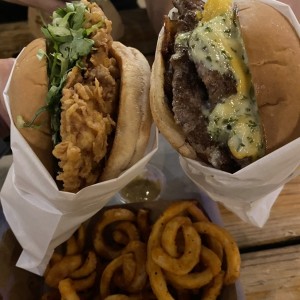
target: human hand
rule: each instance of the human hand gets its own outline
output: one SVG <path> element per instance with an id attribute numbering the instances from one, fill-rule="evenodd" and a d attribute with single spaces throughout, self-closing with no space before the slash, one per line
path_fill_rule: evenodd
<path id="1" fill-rule="evenodd" d="M 10 121 L 4 102 L 3 92 L 9 76 L 12 68 L 13 66 L 14 60 L 13 58 L 10 58 L 6 59 L 0 59 L 0 138 L 6 137 L 9 133 L 9 127 Z"/>

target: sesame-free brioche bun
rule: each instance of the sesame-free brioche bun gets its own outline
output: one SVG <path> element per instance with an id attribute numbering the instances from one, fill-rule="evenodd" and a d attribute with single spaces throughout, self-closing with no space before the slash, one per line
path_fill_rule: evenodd
<path id="1" fill-rule="evenodd" d="M 268 154 L 300 136 L 300 40 L 297 33 L 289 21 L 276 9 L 262 2 L 253 0 L 243 0 L 237 2 L 238 16 L 242 36 L 248 58 L 248 64 L 253 81 L 259 111 L 263 126 L 266 142 L 266 150 Z M 267 22 L 264 20 L 271 20 Z"/>
<path id="2" fill-rule="evenodd" d="M 287 18 L 273 7 L 257 0 L 238 0 L 233 2 L 232 8 L 236 11 L 238 24 L 245 49 L 247 65 L 250 72 L 262 127 L 263 137 L 265 141 L 265 155 L 300 137 L 300 43 L 298 34 Z M 176 121 L 172 99 L 168 99 L 165 88 L 166 82 L 166 74 L 170 73 L 171 65 L 166 59 L 162 50 L 166 51 L 167 47 L 173 47 L 172 44 L 165 45 L 166 41 L 173 40 L 167 35 L 172 35 L 173 25 L 172 20 L 170 28 L 167 33 L 165 25 L 162 29 L 158 38 L 154 62 L 152 68 L 150 94 L 150 104 L 153 118 L 159 130 L 176 150 L 185 157 L 193 159 L 202 160 L 188 139 L 181 124 Z M 240 168 L 245 166 L 251 162 L 241 163 Z M 173 86 L 172 94 L 177 93 Z M 168 16 L 171 20 L 172 13 Z M 210 160 L 204 162 L 210 164 Z M 216 168 L 220 167 L 211 164 Z"/>

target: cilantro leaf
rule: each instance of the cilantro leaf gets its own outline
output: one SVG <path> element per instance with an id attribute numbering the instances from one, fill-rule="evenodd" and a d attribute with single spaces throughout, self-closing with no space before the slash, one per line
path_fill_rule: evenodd
<path id="1" fill-rule="evenodd" d="M 85 17 L 88 7 L 83 3 L 79 1 L 68 2 L 64 8 L 59 8 L 53 12 L 51 24 L 44 25 L 41 30 L 47 42 L 47 51 L 39 50 L 36 56 L 40 59 L 46 56 L 48 64 L 48 71 L 49 83 L 48 92 L 45 101 L 45 106 L 41 107 L 36 113 L 32 121 L 27 123 L 21 118 L 19 120 L 20 127 L 30 127 L 34 128 L 40 126 L 33 123 L 39 115 L 46 110 L 50 113 L 51 119 L 51 128 L 53 133 L 52 138 L 54 145 L 60 142 L 60 124 L 61 104 L 62 90 L 67 78 L 68 73 L 75 65 L 80 68 L 84 68 L 82 58 L 88 55 L 93 49 L 94 41 L 88 37 L 99 28 L 105 26 L 104 19 L 88 28 L 84 28 Z"/>

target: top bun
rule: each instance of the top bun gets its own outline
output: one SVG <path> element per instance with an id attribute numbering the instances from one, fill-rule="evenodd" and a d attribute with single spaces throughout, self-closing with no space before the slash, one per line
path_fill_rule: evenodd
<path id="1" fill-rule="evenodd" d="M 10 100 L 10 106 L 13 122 L 32 149 L 52 176 L 54 173 L 54 162 L 52 154 L 53 145 L 51 137 L 50 126 L 50 117 L 48 112 L 44 112 L 37 117 L 34 124 L 41 125 L 39 128 L 19 128 L 18 122 L 18 118 L 22 117 L 25 122 L 30 122 L 35 114 L 41 107 L 45 106 L 45 101 L 48 89 L 47 61 L 45 57 L 39 61 L 37 53 L 40 49 L 46 51 L 46 44 L 44 39 L 40 38 L 34 40 L 29 44 L 26 47 L 18 57 L 13 71 L 9 88 L 8 93 Z"/>
<path id="2" fill-rule="evenodd" d="M 266 151 L 269 153 L 290 142 L 300 136 L 300 41 L 297 33 L 289 21 L 279 11 L 272 7 L 259 1 L 251 0 L 241 0 L 236 2 L 241 32 L 248 58 L 248 64 L 252 78 L 261 119 L 263 126 L 266 142 Z"/>

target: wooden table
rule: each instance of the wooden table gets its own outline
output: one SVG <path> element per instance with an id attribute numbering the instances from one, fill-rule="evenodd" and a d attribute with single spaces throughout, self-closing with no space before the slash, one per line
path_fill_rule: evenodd
<path id="1" fill-rule="evenodd" d="M 242 263 L 241 280 L 247 300 L 296 300 L 300 299 L 300 182 L 300 176 L 286 185 L 276 202 L 271 212 L 270 218 L 264 227 L 260 229 L 246 224 L 241 221 L 226 209 L 220 206 L 221 213 L 226 227 L 232 234 L 235 238 L 240 248 L 242 257 Z M 121 14 L 125 27 L 125 34 L 122 40 L 125 44 L 139 48 L 146 56 L 152 64 L 156 41 L 156 35 L 148 22 L 146 11 L 138 9 L 137 10 L 123 11 Z M 0 58 L 14 56 L 30 41 L 34 38 L 30 32 L 26 22 L 18 22 L 20 23 L 0 24 Z"/>
<path id="2" fill-rule="evenodd" d="M 282 299 L 293 300 L 300 299 L 300 218 L 299 214 L 300 208 L 300 177 L 297 177 L 285 186 L 283 190 L 273 206 L 269 219 L 263 228 L 257 228 L 244 223 L 226 209 L 220 206 L 221 213 L 226 227 L 232 234 L 238 243 L 242 254 L 242 267 L 241 280 L 247 300 L 278 300 Z"/>

